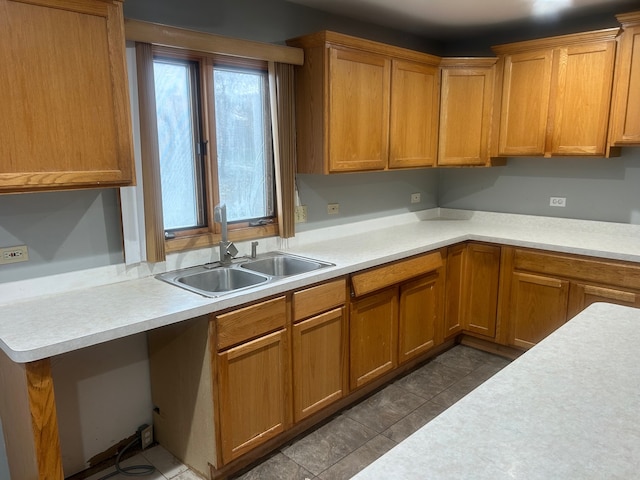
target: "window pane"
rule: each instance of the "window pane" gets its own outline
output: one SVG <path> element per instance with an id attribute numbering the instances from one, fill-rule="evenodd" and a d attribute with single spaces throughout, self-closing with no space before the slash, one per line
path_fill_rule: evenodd
<path id="1" fill-rule="evenodd" d="M 214 67 L 214 87 L 217 153 L 220 200 L 227 204 L 227 214 L 229 221 L 247 220 L 274 216 L 274 193 L 272 145 L 268 93 L 268 79 L 265 71 L 251 71 L 222 67 Z"/>
<path id="2" fill-rule="evenodd" d="M 169 230 L 200 226 L 204 224 L 204 205 L 201 190 L 202 181 L 200 165 L 196 150 L 196 143 L 199 138 L 199 129 L 193 124 L 198 105 L 192 87 L 192 73 L 196 67 L 191 63 L 154 60 L 155 89 L 163 208 L 164 229 Z"/>

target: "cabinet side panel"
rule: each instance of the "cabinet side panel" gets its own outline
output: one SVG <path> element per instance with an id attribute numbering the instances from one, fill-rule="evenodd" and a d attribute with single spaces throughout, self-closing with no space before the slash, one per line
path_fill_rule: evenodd
<path id="1" fill-rule="evenodd" d="M 157 440 L 168 450 L 183 462 L 204 475 L 208 473 L 210 464 L 215 466 L 216 450 L 213 411 L 211 356 L 208 341 L 209 318 L 205 317 L 150 331 L 148 338 L 152 399 L 156 409 L 154 413 L 154 429 Z"/>
<path id="2" fill-rule="evenodd" d="M 305 60 L 304 65 L 295 68 L 296 122 L 297 173 L 310 174 L 319 174 L 328 173 L 325 164 L 324 127 L 325 109 L 324 96 L 325 55 L 323 47 L 305 48 Z"/>

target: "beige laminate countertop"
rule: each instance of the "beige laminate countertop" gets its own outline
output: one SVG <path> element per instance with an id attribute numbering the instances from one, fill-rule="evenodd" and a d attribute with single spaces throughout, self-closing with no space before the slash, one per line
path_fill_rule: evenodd
<path id="1" fill-rule="evenodd" d="M 524 479 L 528 480 L 571 479 L 589 480 L 638 478 L 638 463 L 640 456 L 640 429 L 637 424 L 640 407 L 640 375 L 638 347 L 640 340 L 640 309 L 596 302 L 513 362 L 355 476 L 354 480 L 375 480 L 384 478 L 446 480 L 462 479 L 489 480 Z"/>
<path id="2" fill-rule="evenodd" d="M 146 331 L 282 293 L 353 272 L 467 240 L 475 240 L 623 260 L 640 263 L 640 226 L 520 215 L 437 209 L 305 232 L 288 241 L 288 252 L 330 262 L 335 266 L 216 298 L 207 298 L 168 284 L 151 276 L 42 296 L 10 303 L 0 301 L 0 348 L 15 362 L 22 363 L 45 358 Z M 0 286 L 0 299 L 4 289 Z"/>

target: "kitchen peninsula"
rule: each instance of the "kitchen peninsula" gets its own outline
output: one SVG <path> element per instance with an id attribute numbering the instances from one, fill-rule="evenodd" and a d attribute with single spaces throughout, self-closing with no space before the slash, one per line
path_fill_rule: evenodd
<path id="1" fill-rule="evenodd" d="M 418 479 L 528 479 L 573 478 L 577 479 L 636 478 L 640 446 L 637 412 L 640 408 L 640 374 L 637 345 L 640 340 L 640 311 L 632 308 L 596 302 L 555 332 L 354 477 L 358 480 L 387 478 Z"/>
<path id="2" fill-rule="evenodd" d="M 380 229 L 380 220 L 318 230 L 289 239 L 288 252 L 332 262 L 335 266 L 217 298 L 206 298 L 165 283 L 149 276 L 142 278 L 34 298 L 0 306 L 0 346 L 3 351 L 0 373 L 5 378 L 6 373 L 47 362 L 51 357 L 93 345 L 148 331 L 253 302 L 388 263 L 469 241 L 473 241 L 593 257 L 640 264 L 640 226 L 633 225 L 482 212 L 435 209 L 386 218 L 386 225 Z M 49 431 L 52 421 L 55 428 L 55 403 L 50 395 L 44 417 L 39 418 L 38 428 Z M 20 386 L 30 392 L 53 392 L 50 376 L 45 369 L 40 379 L 44 381 L 44 390 L 39 390 L 42 384 Z M 12 427 L 14 405 L 1 405 L 2 421 L 7 434 Z M 25 453 L 11 451 L 12 445 L 7 445 L 9 460 Z M 35 446 L 55 458 L 57 453 L 48 451 L 49 444 Z M 25 392 L 26 411 L 35 412 Z M 16 431 L 28 436 L 23 422 Z"/>

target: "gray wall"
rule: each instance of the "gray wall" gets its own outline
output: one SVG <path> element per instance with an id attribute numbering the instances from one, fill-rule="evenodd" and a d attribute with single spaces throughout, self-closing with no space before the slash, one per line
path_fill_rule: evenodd
<path id="1" fill-rule="evenodd" d="M 623 149 L 621 157 L 608 159 L 586 158 L 510 158 L 506 166 L 483 169 L 439 169 L 439 206 L 444 207 L 560 217 L 639 224 L 640 220 L 640 148 L 632 149 Z M 567 197 L 566 207 L 549 207 L 549 196 Z"/>
<path id="2" fill-rule="evenodd" d="M 336 175 L 297 175 L 297 184 L 301 204 L 308 207 L 308 223 L 296 224 L 296 231 L 302 232 L 322 227 L 350 223 L 356 221 L 380 218 L 386 216 L 437 207 L 438 174 L 436 169 L 415 169 L 417 170 L 359 173 Z M 339 215 L 327 215 L 328 203 L 339 203 Z M 421 203 L 410 204 L 411 193 L 421 193 Z"/>
<path id="3" fill-rule="evenodd" d="M 29 262 L 0 265 L 0 283 L 13 281 L 119 263 L 123 261 L 120 215 L 117 190 L 113 189 L 93 190 L 6 195 L 0 195 L 0 246 L 4 247 L 24 244 L 28 246 Z"/>

